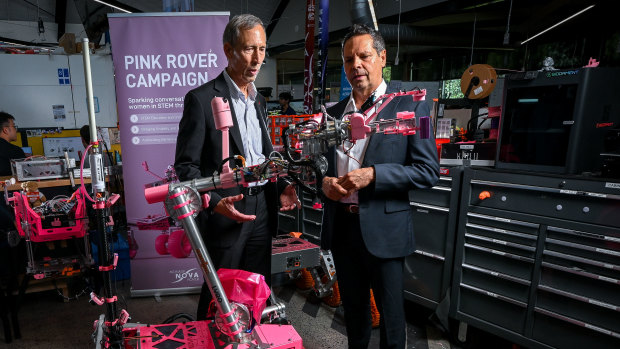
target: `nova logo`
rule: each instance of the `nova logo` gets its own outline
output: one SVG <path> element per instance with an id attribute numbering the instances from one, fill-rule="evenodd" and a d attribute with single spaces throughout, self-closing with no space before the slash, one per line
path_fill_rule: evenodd
<path id="1" fill-rule="evenodd" d="M 577 69 L 575 70 L 564 71 L 552 72 L 548 72 L 546 73 L 546 77 L 550 78 L 551 77 L 557 77 L 571 75 L 575 75 L 577 74 L 579 70 Z"/>
<path id="2" fill-rule="evenodd" d="M 177 283 L 181 282 L 185 280 L 188 281 L 199 281 L 200 277 L 199 273 L 196 268 L 191 268 L 193 269 L 185 270 L 171 270 L 170 273 L 175 275 L 175 281 L 171 282 L 173 283 Z"/>

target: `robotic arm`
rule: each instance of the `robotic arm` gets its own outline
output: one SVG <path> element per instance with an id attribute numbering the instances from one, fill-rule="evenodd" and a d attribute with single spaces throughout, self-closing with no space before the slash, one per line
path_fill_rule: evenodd
<path id="1" fill-rule="evenodd" d="M 322 176 L 327 172 L 327 161 L 323 155 L 330 147 L 339 145 L 346 141 L 353 143 L 375 133 L 412 135 L 419 131 L 422 139 L 429 139 L 431 130 L 429 116 L 416 117 L 414 112 L 398 112 L 395 119 L 375 120 L 376 116 L 396 97 L 410 96 L 415 101 L 425 100 L 426 90 L 403 91 L 380 96 L 374 104 L 362 113 L 356 113 L 345 115 L 341 120 L 329 116 L 323 106 L 321 113 L 315 115 L 309 120 L 296 124 L 291 125 L 283 132 L 284 148 L 284 153 L 288 162 L 297 166 L 310 166 L 318 176 L 316 176 L 317 183 L 321 183 Z M 309 187 L 300 181 L 295 173 L 290 173 L 290 177 L 294 179 L 303 188 L 316 194 L 316 190 Z"/>
<path id="2" fill-rule="evenodd" d="M 334 119 L 325 112 L 317 114 L 311 119 L 298 124 L 291 125 L 284 133 L 285 160 L 280 156 L 274 156 L 259 165 L 231 169 L 228 165 L 228 129 L 233 125 L 228 102 L 219 96 L 211 100 L 216 127 L 223 132 L 223 165 L 221 173 L 206 177 L 178 183 L 172 183 L 145 189 L 145 195 L 148 203 L 164 202 L 168 194 L 175 188 L 186 188 L 194 196 L 198 196 L 198 192 L 205 192 L 238 186 L 246 187 L 251 183 L 267 180 L 274 182 L 280 177 L 290 177 L 311 192 L 316 193 L 318 189 L 309 187 L 298 177 L 308 174 L 308 167 L 315 174 L 317 183 L 327 169 L 327 161 L 322 154 L 331 146 L 342 144 L 346 140 L 354 142 L 374 133 L 412 135 L 419 131 L 422 139 L 430 137 L 430 120 L 428 116 L 416 118 L 414 112 L 399 112 L 395 119 L 373 120 L 395 97 L 410 96 L 416 101 L 423 100 L 426 93 L 425 89 L 382 95 L 369 111 L 382 100 L 382 104 L 369 115 L 362 113 L 356 113 L 346 116 L 341 120 Z M 193 214 L 208 205 L 208 199 L 193 209 Z M 292 137 L 299 141 L 295 149 L 291 144 Z"/>

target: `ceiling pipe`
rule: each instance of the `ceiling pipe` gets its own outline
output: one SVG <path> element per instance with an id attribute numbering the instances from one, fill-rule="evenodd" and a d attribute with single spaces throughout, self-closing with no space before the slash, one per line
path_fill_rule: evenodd
<path id="1" fill-rule="evenodd" d="M 387 44 L 396 44 L 399 39 L 401 45 L 424 45 L 435 46 L 471 44 L 471 36 L 458 33 L 439 33 L 412 27 L 407 25 L 385 24 L 378 24 L 378 30 Z M 351 0 L 351 18 L 353 24 L 365 24 L 374 29 L 373 17 L 367 0 Z"/>
<path id="2" fill-rule="evenodd" d="M 64 33 L 65 35 L 66 27 L 66 20 L 67 4 L 67 0 L 57 0 L 56 2 L 55 21 L 57 25 L 57 40 L 61 40 L 60 39 Z"/>

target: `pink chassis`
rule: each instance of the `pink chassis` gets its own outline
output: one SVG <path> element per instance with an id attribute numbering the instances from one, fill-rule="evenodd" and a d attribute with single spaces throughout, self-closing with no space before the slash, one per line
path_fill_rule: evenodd
<path id="1" fill-rule="evenodd" d="M 59 218 L 46 218 L 53 221 L 44 227 L 43 221 L 46 219 L 33 210 L 24 192 L 15 191 L 10 199 L 5 189 L 5 196 L 13 207 L 17 224 L 17 233 L 19 237 L 25 239 L 28 262 L 27 267 L 27 273 L 32 274 L 35 279 L 41 279 L 56 273 L 61 273 L 67 267 L 71 267 L 77 263 L 81 265 L 92 265 L 93 261 L 91 255 L 89 237 L 86 233 L 87 227 L 85 220 L 86 214 L 84 196 L 79 188 L 73 195 L 71 200 L 75 199 L 76 203 L 73 210 L 73 216 L 63 223 Z M 73 238 L 84 238 L 84 257 L 72 256 L 56 258 L 53 264 L 46 260 L 36 262 L 33 250 L 33 243 L 68 240 Z"/>

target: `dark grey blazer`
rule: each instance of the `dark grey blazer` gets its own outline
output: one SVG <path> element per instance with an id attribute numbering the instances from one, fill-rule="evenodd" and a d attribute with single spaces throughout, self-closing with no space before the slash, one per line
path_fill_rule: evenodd
<path id="1" fill-rule="evenodd" d="M 408 190 L 433 186 L 439 178 L 439 167 L 434 139 L 421 139 L 418 134 L 409 136 L 397 135 L 374 134 L 370 138 L 361 167 L 375 166 L 376 181 L 359 191 L 360 219 L 363 240 L 370 253 L 381 258 L 391 258 L 402 257 L 413 253 L 415 248 L 414 235 L 413 210 L 409 204 Z M 386 119 L 395 118 L 398 111 L 414 111 L 416 116 L 430 116 L 430 109 L 426 101 L 414 102 L 411 96 L 396 97 L 378 114 L 377 119 Z M 322 247 L 328 250 L 331 246 L 332 237 L 339 232 L 333 230 L 333 222 L 341 212 L 337 212 L 335 202 L 326 199 L 323 218 Z M 346 98 L 327 110 L 332 117 L 341 118 L 349 98 Z M 335 150 L 332 146 L 327 155 L 329 166 L 327 176 L 336 176 L 336 157 Z M 387 93 L 395 92 L 388 89 Z"/>

